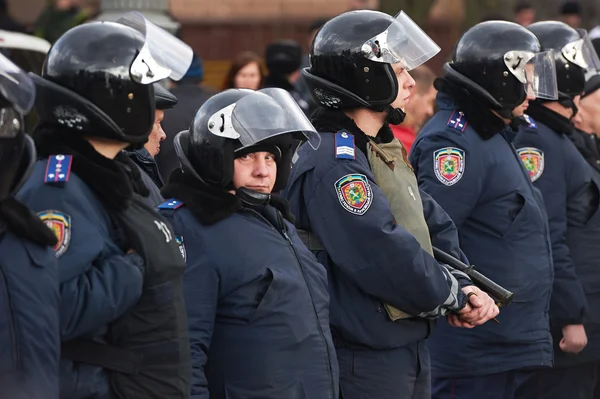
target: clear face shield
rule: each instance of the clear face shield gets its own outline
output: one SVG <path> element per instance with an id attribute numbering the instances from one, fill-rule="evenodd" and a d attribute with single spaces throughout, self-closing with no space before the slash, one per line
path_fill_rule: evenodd
<path id="1" fill-rule="evenodd" d="M 586 31 L 581 29 L 577 29 L 582 38 L 566 45 L 561 50 L 561 54 L 570 62 L 586 70 L 600 70 L 600 61 L 592 43 Z"/>
<path id="2" fill-rule="evenodd" d="M 390 26 L 383 32 L 365 42 L 362 47 L 362 51 L 365 57 L 372 61 L 393 64 L 399 63 L 405 70 L 409 71 L 428 61 L 440 51 L 440 47 L 402 10 L 396 17 Z"/>
<path id="3" fill-rule="evenodd" d="M 504 62 L 509 71 L 524 85 L 524 89 L 529 96 L 534 96 L 541 99 L 554 100 L 558 99 L 558 92 L 554 56 L 553 51 L 548 51 L 536 53 L 525 51 L 508 51 L 504 57 Z"/>
<path id="4" fill-rule="evenodd" d="M 287 91 L 277 88 L 266 88 L 245 96 L 235 103 L 218 111 L 209 118 L 208 128 L 211 133 L 217 136 L 239 140 L 243 146 L 240 150 L 254 145 L 274 137 L 289 134 L 295 139 L 307 142 L 314 150 L 319 147 L 321 138 L 291 95 Z"/>
<path id="5" fill-rule="evenodd" d="M 0 108 L 0 139 L 15 137 L 21 130 L 21 118 L 20 114 L 27 114 L 32 108 L 35 98 L 35 85 L 28 75 L 8 59 L 4 56 L 0 54 L 0 95 L 10 103 L 13 107 Z"/>
<path id="6" fill-rule="evenodd" d="M 168 78 L 177 81 L 183 77 L 191 64 L 193 56 L 193 51 L 189 46 L 166 31 L 150 22 L 140 12 L 128 12 L 116 22 L 130 27 L 141 33 L 145 38 L 145 44 L 132 64 L 130 68 L 130 72 L 133 79 L 140 84 L 150 84 Z"/>

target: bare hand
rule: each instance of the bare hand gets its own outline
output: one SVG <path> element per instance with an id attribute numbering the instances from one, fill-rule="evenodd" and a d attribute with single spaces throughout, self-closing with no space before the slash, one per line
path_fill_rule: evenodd
<path id="1" fill-rule="evenodd" d="M 499 310 L 497 306 L 489 295 L 478 288 L 474 286 L 469 286 L 462 288 L 463 293 L 468 294 L 468 304 L 456 315 L 461 322 L 461 325 L 457 325 L 453 319 L 451 324 L 460 327 L 466 327 L 465 323 L 474 326 L 481 325 L 494 318 L 499 314 Z"/>
<path id="2" fill-rule="evenodd" d="M 563 352 L 570 353 L 578 353 L 582 351 L 587 344 L 587 336 L 583 325 L 579 324 L 580 325 L 570 325 L 564 326 L 562 330 L 563 336 L 559 344 L 560 348 Z"/>

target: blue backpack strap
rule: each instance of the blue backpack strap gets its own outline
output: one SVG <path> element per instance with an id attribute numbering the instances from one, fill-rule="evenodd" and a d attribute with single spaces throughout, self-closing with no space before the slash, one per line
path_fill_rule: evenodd
<path id="1" fill-rule="evenodd" d="M 60 155 L 51 155 L 48 160 L 44 177 L 44 183 L 53 185 L 62 186 L 69 180 L 71 171 L 72 161 L 72 156 L 59 154 Z"/>
<path id="2" fill-rule="evenodd" d="M 461 132 L 463 132 L 466 130 L 468 123 L 463 113 L 457 109 L 455 109 L 448 120 L 447 125 L 448 126 L 452 128 Z"/>
<path id="3" fill-rule="evenodd" d="M 174 210 L 179 208 L 183 206 L 184 204 L 183 202 L 178 200 L 174 198 L 170 198 L 172 199 L 167 200 L 158 206 L 158 209 L 170 210 Z"/>
<path id="4" fill-rule="evenodd" d="M 537 129 L 537 125 L 536 125 L 534 120 L 528 115 L 527 114 L 523 114 L 523 117 L 528 124 L 530 124 L 527 126 L 531 129 Z"/>
<path id="5" fill-rule="evenodd" d="M 345 130 L 339 130 L 335 135 L 335 155 L 337 159 L 355 159 L 355 147 L 354 136 L 350 133 Z"/>

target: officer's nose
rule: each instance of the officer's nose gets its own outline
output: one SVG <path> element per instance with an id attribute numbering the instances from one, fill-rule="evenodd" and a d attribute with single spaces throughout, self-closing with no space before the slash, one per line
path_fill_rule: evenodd
<path id="1" fill-rule="evenodd" d="M 253 165 L 253 173 L 255 177 L 267 177 L 269 174 L 269 169 L 267 164 L 268 160 L 267 161 L 267 156 L 256 156 Z"/>

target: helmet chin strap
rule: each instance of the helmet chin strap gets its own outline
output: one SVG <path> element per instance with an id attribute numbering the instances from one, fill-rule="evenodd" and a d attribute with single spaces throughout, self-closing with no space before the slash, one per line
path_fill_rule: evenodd
<path id="1" fill-rule="evenodd" d="M 578 111 L 578 109 L 572 97 L 565 97 L 560 99 L 559 98 L 559 103 L 565 107 L 570 108 L 573 112 L 572 116 L 568 119 L 572 120 L 574 118 Z"/>
<path id="2" fill-rule="evenodd" d="M 245 205 L 252 207 L 257 207 L 262 206 L 268 204 L 271 198 L 271 193 L 268 194 L 252 190 L 245 187 L 241 187 L 236 190 L 236 195 L 241 201 Z"/>
<path id="3" fill-rule="evenodd" d="M 387 108 L 388 113 L 387 117 L 386 122 L 392 125 L 399 125 L 405 120 L 406 114 L 403 110 L 398 108 L 393 108 L 390 104 Z"/>

